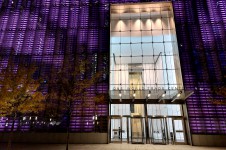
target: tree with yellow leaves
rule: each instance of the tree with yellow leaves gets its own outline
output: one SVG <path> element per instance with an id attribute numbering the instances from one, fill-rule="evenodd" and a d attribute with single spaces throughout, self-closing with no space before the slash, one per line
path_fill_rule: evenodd
<path id="1" fill-rule="evenodd" d="M 1 117 L 5 117 L 12 118 L 12 123 L 10 131 L 10 134 L 8 142 L 8 149 L 11 149 L 11 141 L 14 129 L 15 122 L 19 115 L 23 115 L 36 114 L 44 110 L 45 106 L 44 99 L 45 101 L 45 97 L 38 89 L 40 85 L 40 80 L 37 80 L 33 79 L 33 75 L 36 69 L 35 67 L 28 67 L 21 65 L 18 66 L 13 63 L 10 61 L 5 69 L 0 70 L 0 115 Z"/>
<path id="2" fill-rule="evenodd" d="M 100 72 L 96 72 L 95 69 L 89 61 L 90 60 L 84 59 L 79 59 L 74 67 L 70 66 L 68 62 L 64 62 L 64 66 L 57 74 L 56 72 L 56 76 L 53 81 L 49 81 L 54 85 L 58 85 L 58 88 L 52 87 L 54 88 L 50 90 L 49 96 L 48 94 L 50 101 L 53 99 L 57 100 L 58 102 L 49 102 L 47 105 L 51 108 L 46 110 L 54 114 L 53 116 L 61 114 L 58 112 L 65 112 L 67 117 L 67 133 L 66 146 L 66 150 L 68 150 L 68 147 L 70 135 L 70 125 L 73 102 L 77 101 L 81 102 L 81 107 L 85 107 L 90 104 L 86 102 L 88 90 L 92 85 L 93 87 L 98 80 L 99 80 L 102 73 Z M 101 97 L 99 98 L 94 98 L 94 100 L 102 101 Z M 51 107 L 57 103 L 59 107 Z"/>

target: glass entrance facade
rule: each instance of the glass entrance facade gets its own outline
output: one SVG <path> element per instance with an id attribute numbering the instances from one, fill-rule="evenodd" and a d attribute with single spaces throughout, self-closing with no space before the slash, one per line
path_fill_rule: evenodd
<path id="1" fill-rule="evenodd" d="M 110 67 L 110 90 L 116 90 L 114 89 L 124 90 L 131 89 L 129 90 L 150 89 L 183 89 L 183 85 L 182 81 L 180 63 L 178 54 L 178 50 L 175 29 L 172 7 L 170 3 L 152 3 L 150 4 L 142 4 L 120 5 L 113 5 L 111 8 L 111 33 L 110 56 L 111 60 Z"/>
<path id="2" fill-rule="evenodd" d="M 183 115 L 180 104 L 171 104 L 175 101 L 183 103 L 186 96 L 186 91 L 184 91 L 183 86 L 177 43 L 172 6 L 171 3 L 162 2 L 164 3 L 132 4 L 112 5 L 110 10 L 111 14 L 110 35 L 110 87 L 111 109 L 110 114 L 111 118 L 110 125 L 110 136 L 111 142 L 120 142 L 125 141 L 133 143 L 150 143 L 167 144 L 179 141 L 185 144 L 184 128 Z M 174 119 L 180 119 L 179 122 Z M 170 104 L 162 104 L 164 103 L 172 103 Z"/>
<path id="3" fill-rule="evenodd" d="M 164 2 L 162 3 L 132 4 L 112 5 L 110 10 L 111 14 L 110 29 L 110 95 L 111 99 L 119 99 L 119 101 L 131 99 L 153 99 L 159 101 L 161 96 L 164 95 L 164 99 L 168 99 L 174 101 L 177 99 L 186 99 L 190 92 L 185 91 L 183 86 L 179 56 L 176 35 L 173 12 L 172 4 L 168 2 Z"/>

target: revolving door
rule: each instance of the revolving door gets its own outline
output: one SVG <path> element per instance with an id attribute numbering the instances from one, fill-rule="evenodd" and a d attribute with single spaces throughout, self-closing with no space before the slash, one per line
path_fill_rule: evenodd
<path id="1" fill-rule="evenodd" d="M 111 132 L 110 133 L 110 142 L 120 142 L 121 144 L 122 140 L 122 117 L 119 115 L 112 115 L 111 117 L 110 115 L 110 120 L 109 120 Z"/>
<path id="2" fill-rule="evenodd" d="M 144 144 L 145 133 L 144 130 L 144 117 L 140 116 L 132 116 L 131 119 L 131 143 L 134 144 Z"/>
<path id="3" fill-rule="evenodd" d="M 167 137 L 168 137 L 167 133 L 168 133 L 166 118 L 161 116 L 153 117 L 149 116 L 148 119 L 149 117 L 149 130 L 150 140 L 152 144 L 167 144 Z"/>
<path id="4" fill-rule="evenodd" d="M 162 145 L 171 144 L 187 144 L 187 136 L 185 128 L 185 118 L 181 112 L 180 114 L 180 109 L 181 109 L 180 105 L 151 105 L 153 104 L 148 105 L 136 104 L 137 105 L 131 104 L 111 104 L 111 114 L 109 117 L 109 122 L 110 126 L 109 131 L 110 135 L 109 138 L 110 138 L 109 142 L 116 142 L 120 143 L 125 142 L 135 144 L 164 144 Z M 147 109 L 148 116 L 146 113 L 142 113 L 144 109 L 143 108 Z M 165 114 L 163 115 L 156 115 L 158 114 Z"/>
<path id="5" fill-rule="evenodd" d="M 148 129 L 149 127 L 150 142 L 153 144 L 187 144 L 186 134 L 185 130 L 184 117 L 180 116 L 148 116 L 148 122 L 149 124 Z"/>

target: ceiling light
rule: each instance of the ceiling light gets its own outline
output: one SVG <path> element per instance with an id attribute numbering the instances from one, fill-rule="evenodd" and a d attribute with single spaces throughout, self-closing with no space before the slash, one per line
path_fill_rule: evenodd
<path id="1" fill-rule="evenodd" d="M 178 98 L 181 96 L 182 92 L 181 90 L 177 95 L 174 96 L 171 102 L 173 102 Z"/>
<path id="2" fill-rule="evenodd" d="M 182 91 L 180 91 L 177 95 L 177 97 L 180 97 L 182 93 Z"/>
<path id="3" fill-rule="evenodd" d="M 151 95 L 152 94 L 148 94 L 148 99 Z"/>
<path id="4" fill-rule="evenodd" d="M 136 97 L 136 93 L 134 91 L 133 96 L 134 97 Z"/>
<path id="5" fill-rule="evenodd" d="M 166 96 L 166 91 L 164 91 L 163 95 L 162 93 L 162 98 Z"/>
<path id="6" fill-rule="evenodd" d="M 151 92 L 150 90 L 147 96 L 149 98 L 151 96 Z"/>
<path id="7" fill-rule="evenodd" d="M 166 91 L 164 91 L 164 92 L 159 98 L 158 102 L 161 102 L 162 98 L 164 98 L 166 95 Z"/>
<path id="8" fill-rule="evenodd" d="M 136 94 L 134 90 L 132 101 L 133 103 L 135 100 Z"/>
<path id="9" fill-rule="evenodd" d="M 119 96 L 120 100 L 118 101 L 122 102 L 122 95 L 120 90 L 119 92 Z"/>
<path id="10" fill-rule="evenodd" d="M 122 95 L 123 94 L 119 93 L 119 97 L 122 97 Z"/>

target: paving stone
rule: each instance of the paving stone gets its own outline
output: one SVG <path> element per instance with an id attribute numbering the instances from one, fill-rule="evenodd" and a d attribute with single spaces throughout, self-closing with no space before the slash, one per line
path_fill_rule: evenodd
<path id="1" fill-rule="evenodd" d="M 69 150 L 226 150 L 226 147 L 210 147 L 183 145 L 162 145 L 142 144 L 128 144 L 124 143 L 122 144 L 70 144 L 69 146 Z M 12 146 L 12 150 L 65 150 L 66 146 L 67 145 L 61 144 L 25 144 L 13 143 Z M 6 144 L 4 143 L 5 144 L 0 143 L 0 150 L 6 150 Z"/>

